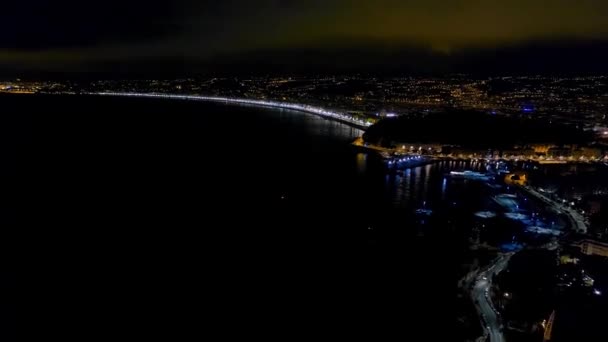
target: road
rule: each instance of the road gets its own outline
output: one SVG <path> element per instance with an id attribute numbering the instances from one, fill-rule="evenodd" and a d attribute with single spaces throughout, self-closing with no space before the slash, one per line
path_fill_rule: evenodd
<path id="1" fill-rule="evenodd" d="M 514 253 L 509 253 L 503 255 L 485 271 L 480 272 L 475 282 L 471 291 L 471 295 L 475 303 L 475 306 L 486 332 L 486 336 L 489 336 L 491 342 L 504 342 L 505 340 L 502 331 L 502 325 L 500 315 L 495 309 L 490 297 L 491 281 L 493 276 L 504 270 L 507 266 L 509 260 Z"/>
<path id="2" fill-rule="evenodd" d="M 525 190 L 530 194 L 540 199 L 548 205 L 555 211 L 566 215 L 570 221 L 571 229 L 582 232 L 583 234 L 587 234 L 587 225 L 583 216 L 575 210 L 553 200 L 541 193 L 528 186 L 521 187 Z"/>
<path id="3" fill-rule="evenodd" d="M 372 123 L 347 114 L 305 104 L 294 103 L 266 100 L 259 100 L 240 98 L 219 97 L 215 96 L 191 95 L 187 95 L 163 93 L 146 93 L 124 92 L 96 92 L 85 94 L 90 95 L 114 96 L 131 97 L 157 98 L 215 102 L 242 104 L 263 107 L 268 107 L 295 110 L 312 114 L 344 123 L 363 130 L 367 129 Z"/>

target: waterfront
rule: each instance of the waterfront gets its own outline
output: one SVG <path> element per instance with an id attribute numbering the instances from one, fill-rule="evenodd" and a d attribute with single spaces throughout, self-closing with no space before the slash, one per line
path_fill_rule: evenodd
<path id="1" fill-rule="evenodd" d="M 319 107 L 309 105 L 279 101 L 257 100 L 253 99 L 222 97 L 213 96 L 193 95 L 166 94 L 150 93 L 116 92 L 96 92 L 94 93 L 85 93 L 89 95 L 112 96 L 131 97 L 181 100 L 215 102 L 230 104 L 250 105 L 253 106 L 292 110 L 305 112 L 334 120 L 340 122 L 348 124 L 357 128 L 364 129 L 372 125 L 373 121 L 366 121 L 344 113 L 336 112 Z"/>
<path id="2" fill-rule="evenodd" d="M 40 231 L 41 240 L 54 242 L 53 250 L 89 278 L 100 272 L 107 281 L 142 282 L 140 275 L 160 277 L 158 287 L 180 288 L 179 300 L 192 301 L 192 293 L 205 287 L 204 298 L 213 312 L 219 313 L 217 325 L 227 324 L 225 316 L 267 334 L 273 330 L 259 321 L 275 321 L 293 331 L 306 327 L 314 334 L 320 332 L 335 314 L 351 320 L 349 324 L 383 321 L 392 333 L 399 331 L 404 336 L 430 332 L 438 320 L 453 322 L 458 315 L 456 281 L 473 266 L 487 261 L 469 248 L 475 238 L 476 211 L 500 211 L 491 197 L 501 191 L 482 182 L 448 177 L 451 170 L 485 170 L 483 162 L 444 161 L 405 170 L 400 174 L 387 174 L 383 161 L 375 153 L 363 153 L 349 144 L 363 132 L 351 126 L 297 111 L 194 102 L 149 99 L 45 96 L 2 97 L 7 107 L 31 115 L 34 131 L 36 160 L 30 171 L 41 195 L 36 199 L 49 209 L 44 211 L 45 221 L 60 222 L 59 229 Z M 514 226 L 509 221 L 496 232 L 485 232 L 481 239 L 497 245 L 512 241 Z M 231 308 L 237 308 L 243 316 L 260 318 L 248 322 L 233 315 Z M 309 309 L 315 312 L 314 318 L 302 314 Z M 142 305 L 153 305 L 144 297 L 140 298 Z M 111 301 L 112 291 L 101 296 Z M 171 310 L 169 302 L 158 305 Z M 395 314 L 395 307 L 408 307 Z M 261 307 L 271 310 L 261 315 Z M 449 332 L 459 334 L 457 326 Z"/>

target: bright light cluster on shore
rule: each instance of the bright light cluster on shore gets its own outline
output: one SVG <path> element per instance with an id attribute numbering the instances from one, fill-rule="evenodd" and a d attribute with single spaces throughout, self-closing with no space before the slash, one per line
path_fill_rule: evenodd
<path id="1" fill-rule="evenodd" d="M 273 101 L 257 100 L 235 98 L 192 95 L 163 94 L 145 93 L 114 92 L 101 92 L 97 93 L 89 93 L 93 95 L 122 96 L 136 97 L 161 98 L 202 101 L 217 102 L 222 102 L 240 104 L 287 109 L 305 112 L 328 118 L 355 126 L 364 129 L 372 125 L 370 122 L 355 118 L 347 114 L 330 111 L 325 109 L 304 104 L 290 103 Z"/>

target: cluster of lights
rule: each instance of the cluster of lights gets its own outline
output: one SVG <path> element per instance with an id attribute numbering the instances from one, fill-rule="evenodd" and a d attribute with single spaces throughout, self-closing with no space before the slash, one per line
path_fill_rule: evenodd
<path id="1" fill-rule="evenodd" d="M 92 93 L 97 95 L 118 96 L 143 97 L 147 97 L 151 98 L 155 97 L 172 99 L 193 100 L 215 102 L 222 102 L 260 106 L 295 110 L 309 113 L 329 118 L 356 126 L 360 128 L 366 128 L 372 125 L 371 123 L 342 113 L 334 112 L 318 107 L 302 104 L 290 103 L 273 101 L 255 100 L 234 98 L 191 95 L 162 94 L 144 93 L 110 92 L 101 92 L 99 93 Z"/>
<path id="2" fill-rule="evenodd" d="M 408 157 L 394 160 L 388 161 L 388 163 L 389 165 L 401 163 L 405 162 L 409 162 L 413 160 L 419 160 L 423 157 L 419 156 L 414 156 L 412 157 Z"/>

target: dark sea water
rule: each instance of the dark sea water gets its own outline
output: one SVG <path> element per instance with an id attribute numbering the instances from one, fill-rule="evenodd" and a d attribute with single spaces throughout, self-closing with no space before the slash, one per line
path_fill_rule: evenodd
<path id="1" fill-rule="evenodd" d="M 69 318 L 77 328 L 68 332 L 86 339 L 161 337 L 173 341 L 219 334 L 221 341 L 236 338 L 283 340 L 298 338 L 347 338 L 368 336 L 428 340 L 448 335 L 448 340 L 460 340 L 455 328 L 457 282 L 467 261 L 472 212 L 488 208 L 487 187 L 480 183 L 446 179 L 445 173 L 455 169 L 474 169 L 482 166 L 442 163 L 406 170 L 403 175 L 387 175 L 378 157 L 354 149 L 349 143 L 363 132 L 354 128 L 304 113 L 274 109 L 195 102 L 75 96 L 1 96 L 5 114 L 19 117 L 20 137 L 27 137 L 10 163 L 25 182 L 18 192 L 34 209 L 24 214 L 27 221 L 34 218 L 27 231 L 33 249 L 42 255 L 38 263 L 53 272 L 47 282 L 55 284 L 47 294 L 50 302 L 40 314 L 53 316 L 56 306 L 68 306 Z M 432 217 L 422 219 L 414 214 L 420 207 L 434 210 Z"/>

